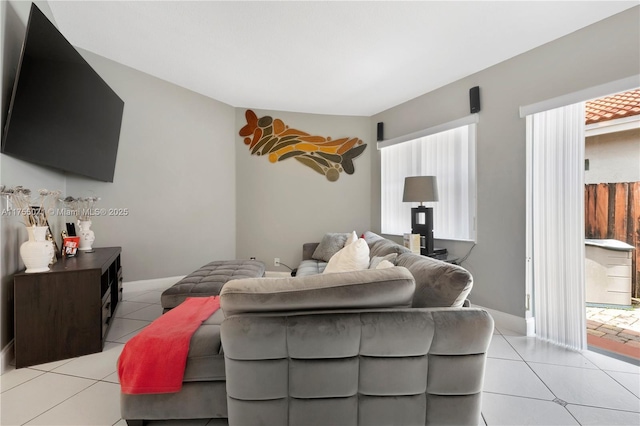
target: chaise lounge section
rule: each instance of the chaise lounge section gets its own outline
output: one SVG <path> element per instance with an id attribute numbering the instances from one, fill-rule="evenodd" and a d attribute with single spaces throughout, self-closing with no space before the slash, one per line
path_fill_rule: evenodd
<path id="1" fill-rule="evenodd" d="M 263 262 L 252 260 L 225 260 L 221 261 L 213 261 L 201 267 L 188 275 L 163 292 L 161 296 L 161 303 L 165 313 L 185 301 L 187 297 L 203 297 L 219 295 L 222 288 L 227 282 L 234 279 L 261 277 L 265 274 L 265 266 Z"/>

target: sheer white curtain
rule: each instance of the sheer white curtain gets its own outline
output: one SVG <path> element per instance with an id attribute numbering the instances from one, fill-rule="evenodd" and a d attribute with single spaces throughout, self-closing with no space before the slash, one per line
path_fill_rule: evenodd
<path id="1" fill-rule="evenodd" d="M 528 170 L 528 253 L 531 265 L 529 278 L 533 288 L 536 333 L 539 338 L 578 350 L 586 349 L 586 339 L 584 279 L 584 104 L 580 103 L 527 116 Z"/>
<path id="2" fill-rule="evenodd" d="M 405 176 L 433 175 L 437 177 L 439 201 L 426 204 L 434 209 L 434 238 L 460 240 L 475 240 L 476 171 L 475 170 L 475 123 L 385 147 L 381 149 L 381 229 L 383 233 L 400 235 L 411 230 L 411 218 L 410 209 L 419 203 L 402 203 Z"/>

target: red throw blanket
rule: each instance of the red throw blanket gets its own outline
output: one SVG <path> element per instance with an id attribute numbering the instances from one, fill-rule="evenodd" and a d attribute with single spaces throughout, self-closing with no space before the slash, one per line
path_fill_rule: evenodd
<path id="1" fill-rule="evenodd" d="M 191 337 L 202 323 L 220 307 L 219 296 L 188 298 L 180 305 L 161 316 L 127 342 L 118 360 L 118 371 L 122 393 L 129 394 L 168 393 L 180 391 L 184 374 Z"/>

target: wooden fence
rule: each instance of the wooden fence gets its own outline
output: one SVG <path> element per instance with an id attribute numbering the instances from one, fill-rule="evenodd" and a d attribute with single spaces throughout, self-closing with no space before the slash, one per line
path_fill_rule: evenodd
<path id="1" fill-rule="evenodd" d="M 602 239 L 614 239 L 623 241 L 635 247 L 632 259 L 632 298 L 640 298 L 640 182 L 632 182 L 628 183 L 590 184 L 585 185 L 585 238 Z"/>

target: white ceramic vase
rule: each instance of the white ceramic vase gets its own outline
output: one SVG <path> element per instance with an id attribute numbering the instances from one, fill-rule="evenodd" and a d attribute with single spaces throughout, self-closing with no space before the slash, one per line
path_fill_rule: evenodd
<path id="1" fill-rule="evenodd" d="M 23 243 L 20 248 L 20 255 L 26 267 L 26 273 L 45 272 L 49 270 L 49 265 L 54 254 L 53 242 L 46 240 L 47 226 L 30 226 L 25 229 L 27 229 L 29 240 Z"/>
<path id="2" fill-rule="evenodd" d="M 81 221 L 83 220 L 78 220 L 78 224 L 80 232 L 80 237 L 79 246 L 78 250 L 85 251 L 92 251 L 92 245 L 95 240 L 95 236 L 94 232 L 90 228 L 92 223 L 91 220 Z"/>

